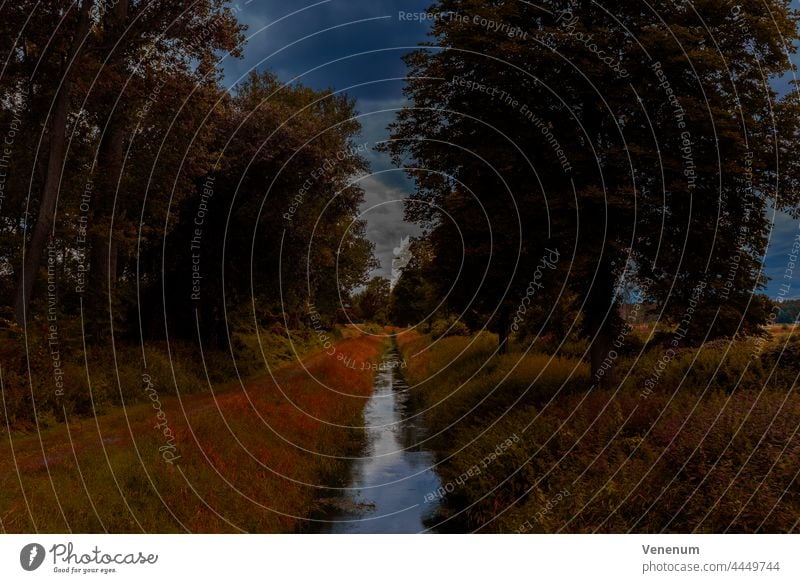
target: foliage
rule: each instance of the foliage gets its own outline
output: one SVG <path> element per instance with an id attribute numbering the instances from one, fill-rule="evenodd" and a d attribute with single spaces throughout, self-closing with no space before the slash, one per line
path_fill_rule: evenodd
<path id="1" fill-rule="evenodd" d="M 776 19 L 764 19 L 762 6 L 700 1 L 687 10 L 680 4 L 660 3 L 643 12 L 639 5 L 621 1 L 601 5 L 592 2 L 486 3 L 479 0 L 438 0 L 429 10 L 434 16 L 430 42 L 405 57 L 410 71 L 405 92 L 411 104 L 400 112 L 385 147 L 415 181 L 416 188 L 405 214 L 425 228 L 435 259 L 430 282 L 447 295 L 448 307 L 496 330 L 502 347 L 512 318 L 535 275 L 536 262 L 548 248 L 558 249 L 567 260 L 536 294 L 542 318 L 532 324 L 552 326 L 547 314 L 561 301 L 563 314 L 578 306 L 590 345 L 593 369 L 597 371 L 622 323 L 618 315 L 619 290 L 635 284 L 671 325 L 683 321 L 699 284 L 704 287 L 685 336 L 688 343 L 757 332 L 769 314 L 765 301 L 752 293 L 764 287 L 761 265 L 770 229 L 767 209 L 771 203 L 796 215 L 800 193 L 797 152 L 800 135 L 799 103 L 792 94 L 781 97 L 767 80 L 792 68 L 786 54 L 796 51 L 798 13 L 784 0 L 769 1 L 769 11 Z M 481 25 L 488 20 L 527 34 L 524 39 Z"/>
<path id="2" fill-rule="evenodd" d="M 209 385 L 229 383 L 239 378 L 261 377 L 322 348 L 314 331 L 294 331 L 290 335 L 262 330 L 249 332 L 240 331 L 233 334 L 231 340 L 235 361 L 229 352 L 215 349 L 199 351 L 197 346 L 182 340 L 167 342 L 149 342 L 144 349 L 122 343 L 113 349 L 109 346 L 87 346 L 85 353 L 80 341 L 80 329 L 75 325 L 73 342 L 61 341 L 57 362 L 41 330 L 29 329 L 26 351 L 23 337 L 18 333 L 4 331 L 0 359 L 3 363 L 4 426 L 20 429 L 32 428 L 44 416 L 62 421 L 67 418 L 101 415 L 121 406 L 129 406 L 147 399 L 143 389 L 145 374 L 157 386 L 163 395 L 185 395 L 209 392 Z M 332 332 L 331 338 L 338 338 L 339 334 Z"/>
<path id="3" fill-rule="evenodd" d="M 451 336 L 465 336 L 469 334 L 469 330 L 464 322 L 452 315 L 448 315 L 450 316 L 437 318 L 431 322 L 429 330 L 430 335 L 435 339 Z"/>
<path id="4" fill-rule="evenodd" d="M 800 322 L 800 300 L 790 300 L 781 303 L 779 306 L 779 311 L 776 319 L 776 323 L 783 324 L 792 324 Z"/>
<path id="5" fill-rule="evenodd" d="M 357 293 L 353 298 L 354 314 L 362 320 L 382 324 L 387 324 L 391 289 L 389 280 L 385 278 L 376 276 L 369 281 L 363 290 Z"/>
<path id="6" fill-rule="evenodd" d="M 422 323 L 432 316 L 439 306 L 440 301 L 437 297 L 437 291 L 432 282 L 433 278 L 434 261 L 433 252 L 429 240 L 422 238 L 415 238 L 410 241 L 408 252 L 410 256 L 407 264 L 402 268 L 400 275 L 391 293 L 389 314 L 391 321 L 395 324 L 401 326 L 409 326 Z"/>
<path id="7" fill-rule="evenodd" d="M 366 169 L 363 151 L 353 142 L 359 131 L 352 100 L 344 94 L 284 84 L 269 72 L 253 73 L 229 94 L 222 86 L 219 58 L 226 53 L 239 57 L 244 31 L 226 0 L 201 0 L 190 5 L 121 0 L 112 4 L 85 0 L 66 7 L 57 2 L 23 2 L 3 7 L 3 44 L 9 59 L 1 81 L 5 97 L 0 103 L 0 119 L 14 129 L 14 143 L 5 165 L 0 286 L 4 305 L 14 306 L 14 319 L 35 328 L 47 319 L 49 299 L 62 326 L 80 313 L 87 344 L 106 345 L 112 337 L 137 341 L 195 337 L 199 331 L 209 345 L 223 347 L 232 314 L 234 327 L 280 323 L 295 329 L 309 322 L 310 303 L 327 327 L 344 320 L 340 306 L 375 267 L 373 249 L 357 216 L 363 193 L 351 180 Z M 55 283 L 55 298 L 45 294 Z"/>

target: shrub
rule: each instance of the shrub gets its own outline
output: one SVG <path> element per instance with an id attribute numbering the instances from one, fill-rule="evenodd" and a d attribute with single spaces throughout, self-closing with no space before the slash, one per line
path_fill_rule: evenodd
<path id="1" fill-rule="evenodd" d="M 10 328 L 0 331 L 0 362 L 4 363 L 2 368 L 6 419 L 13 428 L 24 429 L 33 427 L 44 419 L 63 419 L 65 413 L 69 416 L 88 416 L 106 412 L 110 407 L 140 402 L 148 398 L 144 392 L 144 374 L 148 375 L 160 396 L 206 392 L 210 382 L 217 384 L 235 380 L 237 371 L 241 379 L 266 372 L 267 366 L 276 369 L 322 347 L 312 330 L 292 331 L 291 340 L 284 333 L 262 331 L 259 337 L 251 330 L 235 331 L 231 336 L 236 359 L 235 366 L 229 351 L 205 350 L 201 353 L 199 346 L 185 341 L 161 342 L 148 342 L 145 349 L 146 367 L 141 347 L 120 342 L 114 345 L 89 345 L 84 352 L 79 329 L 65 317 L 59 326 L 60 340 L 58 347 L 59 378 L 54 369 L 54 357 L 48 344 L 46 327 L 30 325 L 27 342 L 19 329 Z M 330 333 L 334 340 L 339 333 Z"/>
<path id="2" fill-rule="evenodd" d="M 430 335 L 435 339 L 450 336 L 465 336 L 469 334 L 469 328 L 463 322 L 452 315 L 443 318 L 439 318 L 433 321 L 430 326 Z"/>

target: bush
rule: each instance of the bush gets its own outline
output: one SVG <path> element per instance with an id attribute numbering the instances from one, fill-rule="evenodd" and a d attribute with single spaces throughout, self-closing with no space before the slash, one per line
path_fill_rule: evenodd
<path id="1" fill-rule="evenodd" d="M 236 379 L 236 372 L 243 378 L 266 372 L 267 367 L 278 368 L 310 352 L 321 348 L 314 332 L 309 330 L 293 332 L 290 341 L 286 334 L 264 331 L 258 336 L 252 331 L 233 332 L 232 342 L 236 356 L 235 366 L 230 354 L 221 350 L 206 350 L 201 353 L 198 346 L 184 341 L 162 342 L 148 342 L 145 349 L 146 367 L 140 346 L 125 344 L 88 346 L 84 355 L 82 342 L 78 342 L 71 322 L 64 318 L 64 326 L 59 325 L 58 370 L 54 367 L 54 357 L 47 342 L 46 328 L 30 326 L 26 345 L 20 329 L 0 330 L 0 360 L 3 364 L 3 392 L 7 421 L 14 429 L 29 429 L 44 421 L 63 420 L 65 412 L 68 417 L 102 414 L 112 407 L 144 401 L 147 397 L 144 391 L 146 375 L 161 396 L 204 392 L 209 390 L 209 381 L 217 385 Z"/>
<path id="2" fill-rule="evenodd" d="M 770 375 L 769 380 L 770 385 L 783 390 L 796 390 L 798 386 L 798 372 L 800 372 L 800 334 L 796 333 L 779 341 L 764 351 L 761 359 L 765 375 Z"/>
<path id="3" fill-rule="evenodd" d="M 431 323 L 429 330 L 432 338 L 436 339 L 451 336 L 465 336 L 469 334 L 469 328 L 462 321 L 451 315 L 445 318 L 438 318 Z"/>

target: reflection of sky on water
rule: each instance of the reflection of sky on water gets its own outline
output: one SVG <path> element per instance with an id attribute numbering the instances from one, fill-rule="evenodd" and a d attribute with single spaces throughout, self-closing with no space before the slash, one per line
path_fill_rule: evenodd
<path id="1" fill-rule="evenodd" d="M 426 529 L 422 521 L 437 509 L 433 503 L 425 504 L 425 495 L 436 491 L 441 484 L 437 475 L 433 470 L 434 458 L 431 453 L 414 447 L 423 435 L 415 420 L 401 422 L 408 412 L 406 402 L 408 397 L 407 386 L 395 372 L 399 360 L 396 352 L 392 351 L 384 364 L 388 366 L 376 375 L 375 390 L 365 410 L 368 446 L 364 459 L 354 460 L 349 487 L 360 488 L 345 494 L 346 507 L 360 508 L 360 510 L 343 511 L 324 519 L 338 522 L 320 527 L 323 532 L 340 533 L 417 533 Z"/>

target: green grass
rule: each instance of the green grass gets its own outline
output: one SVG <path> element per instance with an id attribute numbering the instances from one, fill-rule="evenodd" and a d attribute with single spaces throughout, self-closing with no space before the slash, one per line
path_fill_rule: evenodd
<path id="1" fill-rule="evenodd" d="M 217 384 L 243 379 L 265 375 L 321 347 L 316 336 L 311 330 L 292 331 L 290 339 L 286 333 L 248 330 L 233 332 L 231 341 L 235 362 L 229 350 L 211 349 L 184 341 L 162 342 L 147 341 L 144 349 L 123 341 L 114 345 L 88 346 L 84 352 L 83 342 L 63 332 L 58 346 L 63 387 L 56 387 L 53 362 L 44 329 L 31 326 L 26 348 L 21 332 L 4 330 L 0 339 L 0 361 L 4 381 L 5 415 L 13 428 L 31 430 L 38 424 L 55 422 L 63 419 L 65 411 L 69 417 L 102 414 L 122 405 L 146 401 L 143 378 L 147 374 L 161 394 L 186 395 L 209 392 L 209 382 Z M 341 332 L 333 332 L 332 337 L 341 339 Z M 35 402 L 36 414 L 30 403 Z"/>

